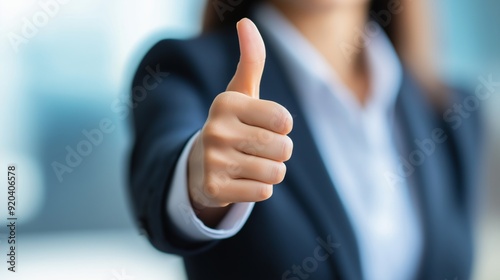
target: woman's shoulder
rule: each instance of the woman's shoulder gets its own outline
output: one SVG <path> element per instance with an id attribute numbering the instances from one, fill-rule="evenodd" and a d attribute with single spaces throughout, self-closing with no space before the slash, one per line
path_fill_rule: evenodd
<path id="1" fill-rule="evenodd" d="M 227 83 L 228 78 L 234 70 L 238 61 L 239 53 L 237 38 L 235 30 L 226 29 L 222 29 L 215 32 L 205 34 L 189 39 L 165 39 L 158 42 L 147 52 L 138 67 L 135 80 L 147 73 L 148 67 L 179 76 L 187 77 L 187 78 L 212 85 L 222 83 Z"/>

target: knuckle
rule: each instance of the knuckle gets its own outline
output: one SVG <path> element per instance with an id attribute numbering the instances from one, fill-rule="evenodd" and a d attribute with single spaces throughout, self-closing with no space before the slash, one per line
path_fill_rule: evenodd
<path id="1" fill-rule="evenodd" d="M 216 96 L 212 104 L 210 109 L 211 113 L 218 113 L 225 112 L 229 110 L 238 104 L 238 100 L 241 98 L 242 94 L 237 92 L 230 91 L 226 91 L 226 92 L 221 93 Z"/>
<path id="2" fill-rule="evenodd" d="M 221 125 L 216 122 L 209 122 L 211 123 L 207 123 L 203 129 L 202 137 L 203 141 L 205 147 L 216 144 L 221 144 L 226 142 L 227 140 L 225 136 L 222 131 Z"/>
<path id="3" fill-rule="evenodd" d="M 244 140 L 238 143 L 240 144 L 237 145 L 237 149 L 244 152 L 245 153 L 253 155 L 255 155 L 257 154 L 257 150 L 255 146 L 251 141 L 252 140 Z"/>
<path id="4" fill-rule="evenodd" d="M 204 158 L 203 163 L 205 166 L 206 167 L 212 168 L 215 163 L 217 159 L 216 155 L 217 155 L 214 149 L 208 148 L 207 147 L 204 151 Z"/>
<path id="5" fill-rule="evenodd" d="M 225 92 L 218 94 L 215 98 L 212 105 L 212 108 L 217 109 L 221 108 L 225 108 L 225 105 L 231 104 L 233 99 L 231 92 Z"/>
<path id="6" fill-rule="evenodd" d="M 240 163 L 236 161 L 230 161 L 226 163 L 225 171 L 226 170 L 228 174 L 229 175 L 233 177 L 237 177 L 240 176 L 243 170 L 243 169 Z"/>
<path id="7" fill-rule="evenodd" d="M 260 129 L 257 135 L 257 141 L 262 144 L 267 144 L 271 143 L 274 139 L 275 133 L 274 133 L 271 131 L 264 129 L 261 130 Z"/>
<path id="8" fill-rule="evenodd" d="M 220 191 L 220 187 L 218 183 L 212 180 L 204 184 L 203 191 L 206 196 L 212 198 L 216 198 L 218 195 Z"/>

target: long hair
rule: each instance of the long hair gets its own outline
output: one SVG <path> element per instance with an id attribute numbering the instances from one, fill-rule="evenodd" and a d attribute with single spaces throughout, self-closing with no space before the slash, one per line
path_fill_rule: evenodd
<path id="1" fill-rule="evenodd" d="M 380 24 L 393 44 L 405 67 L 408 69 L 427 92 L 427 97 L 436 105 L 440 107 L 445 106 L 448 99 L 447 88 L 439 81 L 436 68 L 434 64 L 434 43 L 430 19 L 433 17 L 430 15 L 431 11 L 426 5 L 426 1 L 404 0 L 371 0 L 369 11 L 372 19 L 378 21 L 377 17 L 373 16 L 382 13 L 386 14 L 393 9 L 395 4 L 400 4 L 397 13 L 390 12 L 391 19 L 388 24 Z M 234 26 L 237 21 L 250 15 L 252 9 L 258 4 L 267 0 L 241 0 L 223 1 L 207 0 L 207 5 L 203 25 L 204 32 L 206 32 L 228 26 Z"/>

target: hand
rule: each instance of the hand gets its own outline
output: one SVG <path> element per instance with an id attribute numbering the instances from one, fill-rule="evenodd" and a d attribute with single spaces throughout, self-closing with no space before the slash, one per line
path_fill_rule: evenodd
<path id="1" fill-rule="evenodd" d="M 224 207 L 237 202 L 256 202 L 268 199 L 273 194 L 273 185 L 282 182 L 286 172 L 285 162 L 292 156 L 293 143 L 287 135 L 292 130 L 293 120 L 289 112 L 282 106 L 274 102 L 259 99 L 259 88 L 265 62 L 265 47 L 261 36 L 255 25 L 248 19 L 242 19 L 237 25 L 241 56 L 235 75 L 227 87 L 227 91 L 219 94 L 214 100 L 210 108 L 209 115 L 201 131 L 194 144 L 189 157 L 188 176 L 189 193 L 193 207 L 200 213 L 209 213 L 210 209 Z M 219 217 L 227 211 L 227 206 L 226 210 L 218 211 Z"/>

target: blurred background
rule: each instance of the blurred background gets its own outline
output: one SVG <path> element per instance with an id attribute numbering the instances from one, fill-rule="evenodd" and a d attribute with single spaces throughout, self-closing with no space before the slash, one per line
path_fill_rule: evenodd
<path id="1" fill-rule="evenodd" d="M 180 258 L 155 251 L 135 227 L 128 205 L 126 186 L 128 154 L 131 146 L 130 117 L 119 108 L 127 108 L 130 81 L 141 58 L 154 43 L 163 38 L 186 38 L 199 33 L 204 0 L 130 0 L 126 1 L 68 0 L 0 0 L 0 182 L 6 182 L 6 166 L 14 163 L 18 170 L 18 237 L 18 273 L 9 273 L 3 260 L 0 265 L 0 279 L 96 279 L 111 280 L 134 279 L 186 279 Z M 500 2 L 492 0 L 462 1 L 443 0 L 431 2 L 432 14 L 437 24 L 438 64 L 442 77 L 451 83 L 473 89 L 479 84 L 478 77 L 492 75 L 495 81 L 500 80 L 500 19 L 497 15 L 500 10 Z M 500 94 L 496 94 L 481 105 L 488 130 L 486 160 L 478 205 L 477 250 L 474 279 L 498 279 L 500 272 L 497 255 L 500 250 L 500 125 Z M 98 129 L 103 121 L 108 122 L 113 130 L 91 146 L 86 155 L 78 159 L 72 158 L 73 166 L 67 165 L 67 154 L 82 147 L 81 143 L 87 139 L 83 132 Z M 0 190 L 0 259 L 5 259 L 7 233 L 6 188 Z"/>

